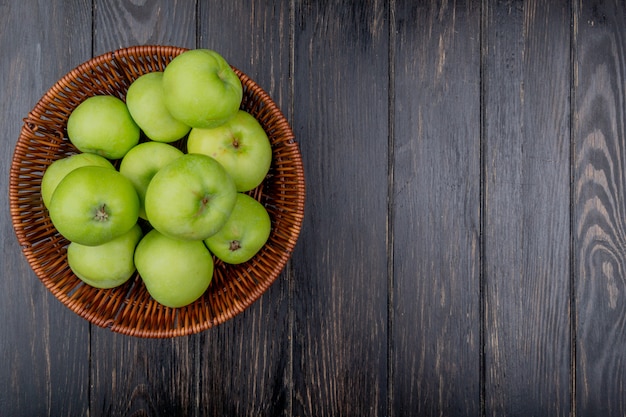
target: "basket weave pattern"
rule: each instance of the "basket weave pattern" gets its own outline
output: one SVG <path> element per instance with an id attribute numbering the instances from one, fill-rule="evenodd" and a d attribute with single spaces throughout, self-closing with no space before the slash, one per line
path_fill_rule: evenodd
<path id="1" fill-rule="evenodd" d="M 167 46 L 138 46 L 110 52 L 94 58 L 80 65 L 59 80 L 39 101 L 25 119 L 12 161 L 9 194 L 11 215 L 16 235 L 27 260 L 42 283 L 67 307 L 93 324 L 124 334 L 141 337 L 163 338 L 194 334 L 224 322 L 245 310 L 276 280 L 290 257 L 300 232 L 304 209 L 305 187 L 301 156 L 292 131 L 281 111 L 265 91 L 239 70 L 234 69 L 242 82 L 244 93 L 241 108 L 255 116 L 270 137 L 273 153 L 272 165 L 266 180 L 250 194 L 266 206 L 272 221 L 272 232 L 266 245 L 252 260 L 240 265 L 228 265 L 216 260 L 213 281 L 201 298 L 186 307 L 174 309 L 160 305 L 150 297 L 140 277 L 136 274 L 124 285 L 111 289 L 97 289 L 85 284 L 74 275 L 67 264 L 66 249 L 69 242 L 59 234 L 52 224 L 41 199 L 40 186 L 43 173 L 52 162 L 78 152 L 67 138 L 66 122 L 73 109 L 90 96 L 101 94 L 115 95 L 123 100 L 130 83 L 144 73 L 163 70 L 170 61 L 187 49 Z M 174 143 L 185 151 L 185 140 Z"/>

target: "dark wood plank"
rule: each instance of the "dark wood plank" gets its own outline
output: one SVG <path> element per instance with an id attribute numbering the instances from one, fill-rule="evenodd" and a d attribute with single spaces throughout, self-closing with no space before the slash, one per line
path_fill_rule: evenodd
<path id="1" fill-rule="evenodd" d="M 570 143 L 569 93 L 571 68 L 570 59 L 570 1 L 545 1 L 512 2 L 487 1 L 484 18 L 484 181 L 485 205 L 484 209 L 485 361 L 485 414 L 489 416 L 524 415 L 570 415 L 570 260 Z"/>
<path id="2" fill-rule="evenodd" d="M 196 15 L 197 5 L 195 0 L 173 0 L 167 1 L 161 0 L 153 1 L 149 0 L 133 1 L 116 0 L 110 1 L 95 0 L 94 5 L 95 10 L 94 39 L 94 56 L 119 48 L 128 47 L 136 45 L 169 45 L 181 47 L 192 48 L 196 47 Z"/>
<path id="3" fill-rule="evenodd" d="M 90 408 L 90 416 L 128 416 L 132 415 L 161 416 L 183 415 L 194 416 L 199 406 L 199 384 L 198 371 L 199 364 L 197 336 L 158 340 L 133 338 L 114 334 L 107 329 L 92 328 L 92 361 L 91 365 L 92 381 Z"/>
<path id="4" fill-rule="evenodd" d="M 40 3 L 33 1 L 3 2 L 0 6 L 0 48 L 3 57 L 0 61 L 0 89 L 2 96 L 0 103 L 0 122 L 3 132 L 0 141 L 0 185 L 3 207 L 0 211 L 0 264 L 2 288 L 0 297 L 0 414 L 8 416 L 35 416 L 87 415 L 89 380 L 89 325 L 54 298 L 33 273 L 21 251 L 11 225 L 7 199 L 11 157 L 22 126 L 22 120 L 47 90 L 63 75 L 89 56 L 91 43 L 91 2 L 81 1 L 55 5 L 48 2 Z M 85 32 L 84 37 L 72 37 L 72 31 Z"/>
<path id="5" fill-rule="evenodd" d="M 393 215 L 393 263 L 392 406 L 392 415 L 449 416 L 480 415 L 480 248 L 480 6 L 475 2 L 461 2 L 454 5 L 437 1 L 423 2 L 397 1 L 394 54 Z"/>
<path id="6" fill-rule="evenodd" d="M 199 364 L 197 336 L 160 340 L 134 338 L 116 334 L 108 330 L 94 327 L 92 331 L 91 358 L 92 375 L 91 416 L 132 415 L 168 416 L 173 415 L 197 415 L 199 383 L 198 368 Z M 94 56 L 121 47 L 144 44 L 161 44 L 194 48 L 196 40 L 196 9 L 194 1 L 151 1 L 137 4 L 131 1 L 95 1 L 94 42 Z"/>
<path id="7" fill-rule="evenodd" d="M 202 382 L 199 411 L 201 415 L 272 416 L 291 417 L 291 394 L 289 388 L 291 375 L 290 302 L 290 288 L 294 279 L 288 265 L 285 271 L 260 299 L 250 306 L 243 314 L 224 324 L 200 335 L 199 343 L 200 365 L 199 374 Z M 214 49 L 223 55 L 230 63 L 244 72 L 268 92 L 289 119 L 291 115 L 290 42 L 291 37 L 290 16 L 290 2 L 255 0 L 238 0 L 226 2 L 199 2 L 199 47 Z"/>
<path id="8" fill-rule="evenodd" d="M 623 394 L 626 381 L 626 297 L 626 198 L 625 194 L 626 172 L 626 98 L 624 80 L 626 72 L 625 54 L 626 50 L 626 9 L 622 1 L 581 1 L 576 3 L 575 26 L 575 108 L 574 114 L 575 168 L 574 245 L 576 287 L 576 411 L 579 416 L 626 416 L 626 399 Z"/>
<path id="9" fill-rule="evenodd" d="M 308 183 L 305 222 L 293 260 L 294 276 L 294 364 L 293 377 L 294 393 L 293 416 L 381 416 L 387 414 L 387 335 L 388 269 L 387 261 L 388 237 L 386 209 L 388 193 L 388 68 L 389 12 L 385 1 L 340 2 L 322 1 L 297 1 L 295 7 L 294 62 L 294 125 L 301 144 Z"/>

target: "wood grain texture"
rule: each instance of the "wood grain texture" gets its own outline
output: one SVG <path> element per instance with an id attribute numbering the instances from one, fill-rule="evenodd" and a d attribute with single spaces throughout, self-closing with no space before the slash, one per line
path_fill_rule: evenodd
<path id="1" fill-rule="evenodd" d="M 113 333 L 106 329 L 92 328 L 91 367 L 92 381 L 90 410 L 91 416 L 134 415 L 160 416 L 181 415 L 194 415 L 199 406 L 199 382 L 198 370 L 200 365 L 198 337 L 193 337 L 159 340 L 133 338 Z M 195 48 L 196 32 L 195 1 L 150 1 L 144 2 L 107 1 L 95 1 L 94 42 L 93 47 L 95 56 L 125 46 L 148 44 L 159 44 Z"/>
<path id="2" fill-rule="evenodd" d="M 90 416 L 194 416 L 200 405 L 198 372 L 199 364 L 197 336 L 168 339 L 139 339 L 113 333 L 107 329 L 92 328 L 92 351 Z"/>
<path id="3" fill-rule="evenodd" d="M 90 5 L 85 1 L 54 5 L 46 1 L 0 2 L 0 48 L 2 55 L 0 62 L 0 89 L 2 96 L 0 103 L 0 123 L 2 130 L 0 141 L 0 183 L 2 207 L 0 211 L 0 271 L 2 287 L 0 297 L 0 414 L 10 416 L 40 416 L 85 415 L 88 405 L 89 325 L 56 300 L 35 276 L 21 252 L 13 231 L 8 206 L 9 173 L 12 155 L 22 126 L 22 121 L 44 93 L 60 77 L 89 55 L 90 47 Z M 86 34 L 83 38 L 73 38 L 68 34 L 71 27 Z M 66 57 L 59 61 L 58 56 Z"/>
<path id="4" fill-rule="evenodd" d="M 543 1 L 513 2 L 487 1 L 484 19 L 484 202 L 485 392 L 486 416 L 522 415 L 533 416 L 543 415 L 564 416 L 570 415 L 570 320 L 569 307 L 570 283 L 570 220 L 569 216 L 570 200 L 569 92 L 571 68 L 570 61 L 570 6 L 568 1 Z"/>
<path id="5" fill-rule="evenodd" d="M 307 194 L 305 222 L 292 264 L 294 271 L 294 323 L 293 416 L 381 416 L 387 413 L 387 313 L 388 287 L 387 259 L 388 129 L 388 16 L 387 1 L 352 2 L 347 8 L 342 2 L 322 1 L 297 1 L 295 12 L 294 55 L 294 103 L 293 124 L 302 149 L 306 176 L 310 179 Z"/>
<path id="6" fill-rule="evenodd" d="M 624 87 L 626 40 L 626 9 L 620 1 L 581 1 L 576 3 L 575 27 L 576 46 L 575 55 L 575 90 L 574 137 L 576 149 L 575 161 L 575 182 L 574 220 L 576 288 L 576 396 L 577 414 L 583 416 L 622 416 L 626 414 L 624 387 L 626 383 L 626 253 L 626 96 Z"/>
<path id="7" fill-rule="evenodd" d="M 480 184 L 480 9 L 474 2 L 459 2 L 454 7 L 446 1 L 415 2 L 398 1 L 395 13 L 394 75 L 393 194 L 393 295 L 391 380 L 393 416 L 419 415 L 424 416 L 480 415 L 480 321 L 479 286 Z"/>
<path id="8" fill-rule="evenodd" d="M 106 1 L 94 0 L 94 56 L 116 49 L 137 45 L 169 45 L 181 47 L 192 48 L 196 47 L 196 0 L 135 0 L 131 1 L 117 0 Z"/>
<path id="9" fill-rule="evenodd" d="M 200 396 L 200 415 L 273 416 L 291 417 L 289 381 L 291 377 L 290 312 L 290 287 L 292 279 L 288 264 L 285 271 L 265 293 L 241 315 L 227 323 L 200 335 L 199 342 L 200 364 L 199 375 L 202 382 Z M 213 49 L 221 54 L 233 65 L 250 77 L 269 94 L 287 117 L 291 114 L 290 48 L 291 30 L 290 23 L 290 2 L 270 2 L 263 0 L 239 0 L 226 2 L 199 2 L 198 23 L 199 47 Z"/>

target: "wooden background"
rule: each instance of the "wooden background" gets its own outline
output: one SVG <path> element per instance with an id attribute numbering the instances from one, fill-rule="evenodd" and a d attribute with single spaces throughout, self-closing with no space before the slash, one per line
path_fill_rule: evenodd
<path id="1" fill-rule="evenodd" d="M 625 416 L 626 409 L 626 7 L 622 0 L 342 1 L 289 0 L 176 1 L 164 0 L 0 0 L 0 182 L 3 202 L 0 217 L 0 415 L 9 416 Z M 269 92 L 290 120 L 304 159 L 307 187 L 305 222 L 294 255 L 278 281 L 246 312 L 221 326 L 190 337 L 162 340 L 129 338 L 89 324 L 52 297 L 30 269 L 14 236 L 8 206 L 8 180 L 12 154 L 23 118 L 52 84 L 75 66 L 105 51 L 138 44 L 162 44 L 216 49 Z"/>

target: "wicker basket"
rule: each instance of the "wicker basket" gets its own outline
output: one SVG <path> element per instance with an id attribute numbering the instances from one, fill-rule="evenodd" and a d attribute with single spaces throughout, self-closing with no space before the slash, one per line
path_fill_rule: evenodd
<path id="1" fill-rule="evenodd" d="M 235 69 L 242 82 L 244 91 L 241 107 L 256 117 L 267 132 L 272 144 L 273 154 L 272 166 L 264 183 L 249 193 L 266 206 L 272 220 L 272 231 L 268 242 L 252 260 L 240 265 L 227 265 L 216 260 L 213 281 L 202 297 L 186 307 L 175 309 L 162 306 L 150 297 L 140 277 L 136 275 L 123 285 L 112 289 L 97 289 L 84 284 L 72 272 L 67 264 L 66 249 L 69 242 L 60 235 L 52 225 L 40 195 L 40 185 L 43 172 L 53 161 L 78 152 L 67 139 L 66 122 L 72 110 L 89 96 L 108 93 L 123 99 L 130 83 L 144 73 L 163 70 L 172 59 L 187 49 L 167 46 L 138 46 L 106 53 L 80 65 L 62 78 L 44 95 L 25 119 L 15 150 L 10 173 L 10 207 L 13 224 L 19 242 L 30 265 L 43 284 L 67 307 L 93 324 L 124 334 L 141 337 L 163 338 L 194 334 L 224 322 L 245 310 L 275 281 L 288 261 L 300 232 L 304 209 L 305 187 L 301 156 L 291 128 L 280 110 L 264 90 L 239 70 Z M 175 145 L 184 150 L 184 138 Z"/>

